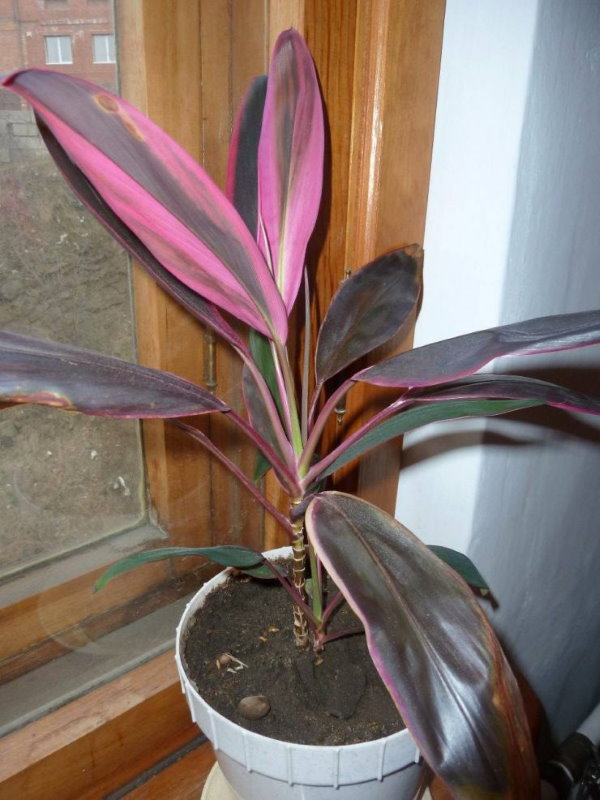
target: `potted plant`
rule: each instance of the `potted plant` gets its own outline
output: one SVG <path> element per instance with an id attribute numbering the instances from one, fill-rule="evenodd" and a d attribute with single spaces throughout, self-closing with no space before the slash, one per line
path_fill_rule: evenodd
<path id="1" fill-rule="evenodd" d="M 515 375 L 476 373 L 496 357 L 582 347 L 600 342 L 600 310 L 546 317 L 457 336 L 365 366 L 364 357 L 392 338 L 415 311 L 421 293 L 420 250 L 414 246 L 382 255 L 344 281 L 322 320 L 311 361 L 309 314 L 304 327 L 304 359 L 299 378 L 289 355 L 288 322 L 305 276 L 305 251 L 320 206 L 324 147 L 323 109 L 313 62 L 301 37 L 291 29 L 278 38 L 268 76 L 256 80 L 246 95 L 233 132 L 227 189 L 225 195 L 181 148 L 133 107 L 96 85 L 48 70 L 24 69 L 4 77 L 3 84 L 33 105 L 41 134 L 68 183 L 97 218 L 176 300 L 229 344 L 243 362 L 244 417 L 202 387 L 173 375 L 73 347 L 0 332 L 0 402 L 5 405 L 28 402 L 112 417 L 170 419 L 224 463 L 289 535 L 292 569 L 289 576 L 271 559 L 247 548 L 228 547 L 149 550 L 110 568 L 102 583 L 137 564 L 181 554 L 203 555 L 222 565 L 276 580 L 290 597 L 295 646 L 321 659 L 341 633 L 329 626 L 344 599 L 363 625 L 370 656 L 424 758 L 457 798 L 536 798 L 539 789 L 535 761 L 518 688 L 497 640 L 469 585 L 481 580 L 468 560 L 446 551 L 435 552 L 383 511 L 352 495 L 326 490 L 332 473 L 384 442 L 432 421 L 496 415 L 543 404 L 598 414 L 600 401 L 554 384 Z M 261 460 L 256 478 L 270 468 L 290 498 L 290 515 L 283 515 L 201 430 L 179 418 L 221 413 L 257 447 Z M 395 398 L 346 439 L 321 452 L 323 430 L 337 404 L 359 381 L 394 389 Z M 380 746 L 374 797 L 388 797 L 378 780 L 386 776 L 386 752 Z M 288 787 L 302 780 L 287 763 L 294 759 L 284 747 Z M 243 762 L 255 746 L 241 733 Z M 364 784 L 339 797 L 366 797 Z M 346 783 L 336 772 L 331 785 Z M 312 754 L 306 767 L 317 771 Z"/>

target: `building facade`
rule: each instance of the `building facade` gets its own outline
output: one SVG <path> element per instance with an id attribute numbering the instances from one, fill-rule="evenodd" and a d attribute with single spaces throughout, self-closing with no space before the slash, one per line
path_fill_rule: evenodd
<path id="1" fill-rule="evenodd" d="M 116 51 L 112 0 L 0 0 L 0 74 L 26 67 L 46 67 L 90 80 L 112 91 L 117 90 Z M 14 93 L 0 89 L 0 163 L 20 161 L 45 150 L 37 131 L 30 108 Z"/>

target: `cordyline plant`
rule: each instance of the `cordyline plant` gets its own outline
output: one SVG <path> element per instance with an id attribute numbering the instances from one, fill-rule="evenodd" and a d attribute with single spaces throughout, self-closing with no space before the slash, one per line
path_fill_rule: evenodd
<path id="1" fill-rule="evenodd" d="M 496 357 L 539 353 L 591 345 L 600 342 L 600 310 L 546 317 L 481 331 L 424 346 L 366 367 L 355 364 L 394 335 L 413 312 L 420 294 L 419 250 L 415 247 L 387 253 L 360 269 L 341 285 L 320 325 L 312 369 L 305 368 L 298 382 L 287 352 L 288 320 L 304 278 L 306 248 L 319 210 L 324 156 L 323 108 L 312 58 L 300 35 L 291 29 L 278 38 L 268 76 L 256 79 L 245 97 L 234 128 L 225 195 L 175 142 L 127 102 L 88 82 L 47 70 L 25 69 L 3 77 L 3 85 L 26 99 L 34 108 L 40 132 L 66 180 L 89 210 L 181 305 L 224 339 L 243 362 L 244 417 L 206 389 L 173 375 L 81 349 L 6 332 L 0 333 L 0 403 L 39 403 L 102 417 L 170 419 L 219 459 L 284 527 L 293 549 L 293 577 L 289 579 L 259 553 L 240 547 L 155 549 L 114 565 L 104 580 L 137 564 L 178 554 L 206 556 L 218 563 L 279 579 L 293 599 L 296 644 L 324 648 L 331 613 L 344 597 L 363 623 L 371 657 L 426 761 L 458 798 L 536 798 L 538 790 L 536 767 L 519 691 L 498 642 L 465 579 L 478 582 L 471 564 L 443 551 L 434 552 L 385 512 L 351 495 L 322 489 L 327 477 L 381 443 L 433 421 L 496 415 L 541 404 L 600 414 L 600 401 L 550 383 L 519 376 L 475 373 Z M 249 438 L 290 498 L 290 517 L 284 516 L 205 434 L 176 417 L 220 413 Z M 319 452 L 324 426 L 338 403 L 359 381 L 396 389 L 395 399 L 329 452 Z M 328 597 L 325 590 L 327 572 L 341 592 Z M 229 316 L 246 324 L 247 336 L 231 324 Z M 311 342 L 307 324 L 304 347 Z"/>

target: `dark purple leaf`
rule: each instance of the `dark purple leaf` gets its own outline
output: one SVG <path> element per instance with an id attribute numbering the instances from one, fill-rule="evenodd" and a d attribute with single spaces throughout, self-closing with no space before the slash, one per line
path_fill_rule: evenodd
<path id="1" fill-rule="evenodd" d="M 316 353 L 316 374 L 319 385 L 353 362 L 389 340 L 400 328 L 414 308 L 420 294 L 421 280 L 422 250 L 414 245 L 410 248 L 398 250 L 381 256 L 346 279 L 334 297 L 323 322 L 318 337 Z"/>
<path id="2" fill-rule="evenodd" d="M 499 798 L 529 800 L 536 797 L 539 785 L 531 743 L 518 687 L 492 630 L 467 585 L 410 532 L 383 511 L 355 497 L 331 491 L 314 497 L 306 513 L 307 532 L 320 558 L 365 627 L 370 655 L 426 761 L 440 776 L 457 798 Z"/>
<path id="3" fill-rule="evenodd" d="M 583 312 L 543 317 L 463 335 L 413 349 L 367 368 L 356 375 L 354 379 L 382 386 L 413 387 L 433 385 L 456 380 L 473 373 L 495 358 L 508 355 L 528 355 L 587 346 L 600 343 L 600 311 Z"/>
<path id="4" fill-rule="evenodd" d="M 536 400 L 543 404 L 560 408 L 570 411 L 576 411 L 600 415 L 600 398 L 591 396 L 542 380 L 520 376 L 497 374 L 484 374 L 466 378 L 460 382 L 411 393 L 410 398 L 422 402 L 439 403 L 442 399 L 479 398 L 502 398 L 518 400 Z"/>
<path id="5" fill-rule="evenodd" d="M 203 414 L 218 411 L 225 412 L 229 410 L 228 406 L 201 387 L 169 373 L 148 368 L 72 346 L 39 340 L 0 330 L 0 403 L 30 403 L 53 406 L 69 410 L 76 410 L 89 415 L 123 418 L 164 418 Z"/>
<path id="6" fill-rule="evenodd" d="M 258 149 L 266 94 L 267 76 L 261 76 L 254 79 L 241 103 L 234 126 L 229 153 L 227 184 L 227 195 L 238 211 L 252 235 L 256 238 L 258 227 Z"/>

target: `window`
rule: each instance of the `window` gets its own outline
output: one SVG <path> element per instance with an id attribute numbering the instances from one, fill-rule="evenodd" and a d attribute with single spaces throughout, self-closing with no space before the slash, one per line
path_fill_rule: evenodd
<path id="1" fill-rule="evenodd" d="M 71 41 L 71 36 L 44 36 L 46 64 L 73 64 Z"/>
<path id="2" fill-rule="evenodd" d="M 103 63 L 115 63 L 115 42 L 113 34 L 100 34 L 92 36 L 93 52 L 93 62 L 98 64 Z"/>
<path id="3" fill-rule="evenodd" d="M 107 607 L 102 610 L 91 593 L 95 569 L 125 551 L 140 549 L 163 535 L 150 521 L 146 498 L 146 482 L 138 423 L 53 413 L 41 407 L 15 406 L 0 413 L 0 605 L 3 619 L 0 628 L 0 683 L 15 698 L 18 677 L 64 654 L 67 633 L 93 620 L 103 628 L 101 635 L 123 623 L 116 618 L 106 626 L 108 605 L 123 608 L 134 596 L 101 602 Z M 98 350 L 130 360 L 135 360 L 133 317 L 131 307 L 129 260 L 119 246 L 76 200 L 48 156 L 29 109 L 18 104 L 8 112 L 0 109 L 0 328 Z M 45 12 L 23 24 L 15 10 L 5 49 L 0 47 L 2 73 L 17 67 L 73 64 L 72 42 L 89 39 L 96 30 L 112 31 L 112 6 L 81 13 L 60 23 L 62 35 L 45 36 Z M 55 619 L 49 619 L 49 593 L 68 599 Z M 95 80 L 91 55 L 75 67 L 78 77 Z M 117 75 L 114 61 L 102 68 L 104 84 L 116 89 Z M 0 703 L 0 727 L 16 723 L 6 704 Z M 146 596 L 161 576 L 135 593 Z M 3 89 L 0 94 L 14 97 Z"/>

